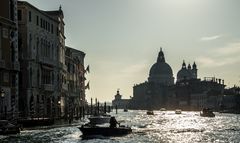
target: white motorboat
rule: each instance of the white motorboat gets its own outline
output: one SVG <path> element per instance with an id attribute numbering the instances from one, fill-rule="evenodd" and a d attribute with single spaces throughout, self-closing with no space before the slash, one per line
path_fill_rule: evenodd
<path id="1" fill-rule="evenodd" d="M 96 115 L 88 117 L 89 121 L 90 119 L 90 124 L 100 124 L 109 123 L 110 121 L 111 116 L 109 115 Z"/>
<path id="2" fill-rule="evenodd" d="M 181 114 L 181 109 L 176 109 L 175 112 L 175 114 Z"/>

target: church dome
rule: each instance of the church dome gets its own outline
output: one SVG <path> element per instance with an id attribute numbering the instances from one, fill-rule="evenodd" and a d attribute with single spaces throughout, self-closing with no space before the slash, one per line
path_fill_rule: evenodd
<path id="1" fill-rule="evenodd" d="M 177 76 L 177 81 L 180 81 L 186 79 L 191 79 L 192 77 L 192 73 L 190 65 L 188 65 L 188 69 L 187 70 L 186 65 L 184 61 L 183 60 L 182 69 L 178 71 Z"/>
<path id="2" fill-rule="evenodd" d="M 190 79 L 192 77 L 192 73 L 187 69 L 181 69 L 177 74 L 177 79 L 181 80 L 182 79 Z"/>
<path id="3" fill-rule="evenodd" d="M 174 83 L 173 73 L 172 69 L 165 61 L 164 53 L 163 53 L 162 49 L 161 49 L 158 55 L 158 58 L 156 63 L 152 65 L 151 70 L 150 68 L 149 76 L 148 80 L 151 82 L 155 82 L 160 83 L 171 85 Z"/>
<path id="4" fill-rule="evenodd" d="M 172 69 L 171 68 L 167 63 L 163 62 L 158 63 L 158 62 L 154 64 L 153 65 L 150 70 L 150 76 L 155 75 L 173 75 Z"/>

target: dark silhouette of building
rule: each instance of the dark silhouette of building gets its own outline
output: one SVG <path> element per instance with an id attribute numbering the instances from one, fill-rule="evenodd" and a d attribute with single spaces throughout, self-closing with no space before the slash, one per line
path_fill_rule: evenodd
<path id="1" fill-rule="evenodd" d="M 117 91 L 117 95 L 116 93 L 115 98 L 112 102 L 112 105 L 115 109 L 115 107 L 122 109 L 128 108 L 129 100 L 131 99 L 122 99 L 122 95 L 120 95 L 120 91 L 118 89 Z"/>
<path id="2" fill-rule="evenodd" d="M 172 105 L 173 110 L 175 108 L 180 108 L 184 110 L 200 110 L 205 107 L 211 108 L 215 110 L 219 110 L 220 101 L 223 95 L 225 86 L 223 82 L 219 82 L 215 77 L 207 77 L 209 78 L 204 78 L 204 80 L 196 79 L 195 78 L 182 80 L 177 82 L 176 83 L 174 87 L 174 92 L 173 96 L 169 98 L 169 101 L 175 101 L 175 103 L 169 104 Z"/>
<path id="3" fill-rule="evenodd" d="M 130 102 L 130 108 L 137 109 L 159 109 L 166 106 L 168 96 L 172 94 L 172 93 L 171 89 L 174 84 L 174 79 L 172 69 L 169 65 L 165 60 L 164 54 L 161 47 L 159 54 L 158 55 L 157 61 L 150 69 L 148 81 L 144 82 L 145 83 L 138 84 L 133 87 L 133 97 Z"/>
<path id="4" fill-rule="evenodd" d="M 24 1 L 18 1 L 18 15 L 19 37 L 19 56 L 21 72 L 20 73 L 20 98 L 21 102 L 19 107 L 22 117 L 43 118 L 43 117 L 54 118 L 58 118 L 60 115 L 58 111 L 59 107 L 59 103 L 66 98 L 67 94 L 66 71 L 67 69 L 65 63 L 65 43 L 63 15 L 61 8 L 55 11 L 44 11 L 40 10 L 29 3 Z M 65 104 L 60 104 L 63 106 Z M 62 110 L 64 107 L 61 107 Z"/>
<path id="5" fill-rule="evenodd" d="M 233 86 L 235 87 L 228 88 L 224 90 L 224 95 L 221 100 L 220 107 L 220 112 L 234 113 L 238 113 L 239 115 L 240 111 L 240 87 L 235 85 Z"/>
<path id="6" fill-rule="evenodd" d="M 9 120 L 15 122 L 15 121 L 18 117 L 18 109 L 19 89 L 18 90 L 19 83 L 19 75 L 20 67 L 18 57 L 19 56 L 18 49 L 18 36 L 17 13 L 17 0 L 1 0 L 0 3 L 0 119 L 4 119 Z"/>
<path id="7" fill-rule="evenodd" d="M 177 72 L 177 80 L 175 84 L 172 70 L 170 66 L 165 61 L 165 56 L 161 48 L 156 63 L 151 67 L 149 75 L 148 81 L 140 84 L 134 85 L 133 90 L 133 97 L 130 101 L 129 108 L 136 109 L 156 109 L 165 108 L 174 110 L 178 108 L 185 110 L 200 110 L 204 107 L 209 107 L 217 110 L 219 107 L 220 100 L 223 94 L 224 89 L 225 85 L 223 80 L 212 77 L 208 78 L 204 78 L 204 80 L 198 79 L 197 71 L 198 71 L 195 61 L 191 67 L 190 63 L 187 67 L 185 61 L 183 61 L 181 69 Z"/>

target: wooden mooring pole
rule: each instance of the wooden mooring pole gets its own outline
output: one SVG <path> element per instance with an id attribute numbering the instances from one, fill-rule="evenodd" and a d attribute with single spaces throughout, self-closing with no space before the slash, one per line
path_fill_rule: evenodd
<path id="1" fill-rule="evenodd" d="M 93 107 L 92 103 L 93 105 L 92 101 L 93 103 L 92 99 L 93 100 L 91 97 L 91 105 L 90 109 L 91 107 L 90 111 L 91 109 L 90 114 L 93 115 Z"/>

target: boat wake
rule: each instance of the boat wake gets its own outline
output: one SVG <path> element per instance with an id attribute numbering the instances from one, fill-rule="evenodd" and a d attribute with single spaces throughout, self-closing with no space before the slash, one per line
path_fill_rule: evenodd
<path id="1" fill-rule="evenodd" d="M 80 138 L 81 136 L 82 140 L 86 140 L 97 139 L 107 139 L 110 138 L 105 136 L 99 135 L 93 135 L 85 136 L 81 135 Z"/>
<path id="2" fill-rule="evenodd" d="M 191 128 L 188 128 L 184 129 L 179 129 L 175 130 L 177 129 L 170 130 L 170 132 L 175 133 L 179 133 L 192 132 L 203 132 L 206 130 L 204 129 L 197 129 Z"/>
<path id="3" fill-rule="evenodd" d="M 230 132 L 228 131 L 232 132 L 232 131 L 236 132 L 240 132 L 240 128 L 236 127 L 237 128 L 230 128 L 217 130 L 214 131 L 225 132 Z"/>
<path id="4" fill-rule="evenodd" d="M 149 124 L 135 125 L 137 124 L 133 125 L 134 124 L 130 125 L 132 129 L 136 130 L 141 129 L 147 128 L 149 125 Z"/>

